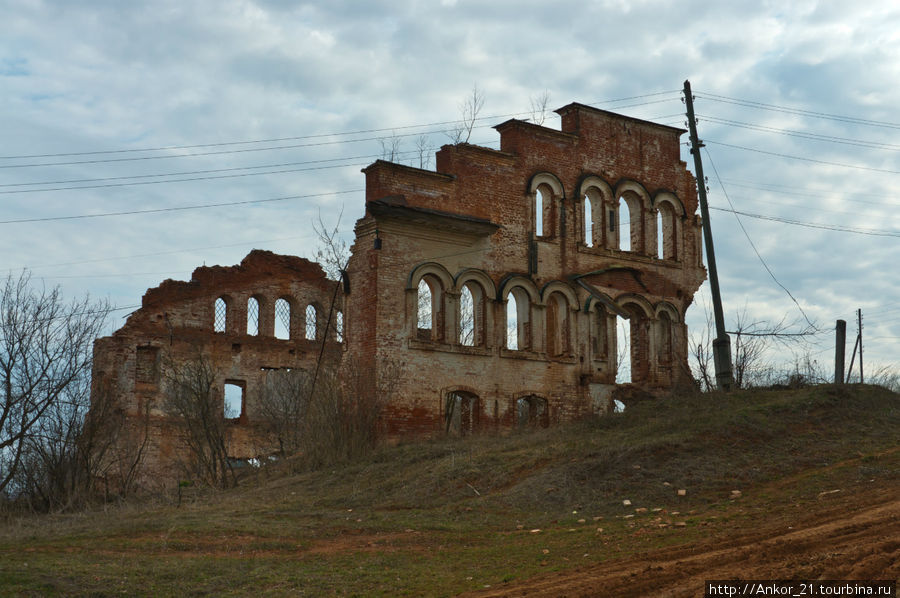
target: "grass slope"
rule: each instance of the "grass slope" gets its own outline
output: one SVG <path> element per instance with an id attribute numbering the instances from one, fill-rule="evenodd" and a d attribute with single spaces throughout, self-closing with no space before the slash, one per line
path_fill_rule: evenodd
<path id="1" fill-rule="evenodd" d="M 236 490 L 210 495 L 180 506 L 135 503 L 88 513 L 9 520 L 0 529 L 0 594 L 27 596 L 331 596 L 446 596 L 523 579 L 545 572 L 582 566 L 727 534 L 805 505 L 813 509 L 822 493 L 837 489 L 862 492 L 872 482 L 895 487 L 900 475 L 900 396 L 878 387 L 819 387 L 790 391 L 757 391 L 677 397 L 635 404 L 623 414 L 529 433 L 409 443 L 380 449 L 361 462 L 284 477 L 268 471 L 246 478 Z M 731 490 L 741 490 L 742 497 L 733 500 Z"/>

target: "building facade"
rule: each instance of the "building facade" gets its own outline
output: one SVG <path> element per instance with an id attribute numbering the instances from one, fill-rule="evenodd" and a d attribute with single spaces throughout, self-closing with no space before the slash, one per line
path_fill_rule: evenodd
<path id="1" fill-rule="evenodd" d="M 561 131 L 514 119 L 498 125 L 500 150 L 466 144 L 446 145 L 437 152 L 435 172 L 379 160 L 364 169 L 366 180 L 365 214 L 357 223 L 349 261 L 340 281 L 328 280 L 318 265 L 298 258 L 255 251 L 233 268 L 199 268 L 189 283 L 168 281 L 148 292 L 141 307 L 119 332 L 96 343 L 95 381 L 112 387 L 130 412 L 138 413 L 146 400 L 161 405 L 161 385 L 152 381 L 159 364 L 200 350 L 215 358 L 223 397 L 229 383 L 242 393 L 240 413 L 230 418 L 229 452 L 240 458 L 273 450 L 253 405 L 273 368 L 312 368 L 324 348 L 368 372 L 366 393 L 392 388 L 380 421 L 389 436 L 501 430 L 560 422 L 610 411 L 616 389 L 631 388 L 657 394 L 693 381 L 687 363 L 686 311 L 704 278 L 695 180 L 680 157 L 681 130 L 572 103 L 560 109 Z M 166 459 L 165 441 L 155 453 Z"/>

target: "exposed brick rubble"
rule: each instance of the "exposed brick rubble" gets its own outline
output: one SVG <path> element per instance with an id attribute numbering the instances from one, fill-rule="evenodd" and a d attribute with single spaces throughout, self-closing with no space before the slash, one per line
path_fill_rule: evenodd
<path id="1" fill-rule="evenodd" d="M 562 117 L 561 132 L 515 119 L 499 124 L 500 151 L 466 144 L 444 146 L 438 153 L 434 172 L 378 160 L 366 168 L 366 210 L 357 227 L 344 284 L 328 280 L 318 265 L 299 258 L 253 250 L 238 267 L 198 267 L 190 282 L 167 281 L 146 293 L 142 306 L 115 335 L 96 342 L 95 381 L 112 381 L 128 413 L 137 414 L 148 401 L 159 421 L 165 421 L 160 387 L 152 373 L 161 358 L 185 359 L 200 346 L 223 372 L 220 383 L 239 381 L 245 390 L 242 414 L 229 424 L 229 452 L 238 458 L 261 455 L 272 449 L 254 412 L 255 398 L 267 368 L 314 368 L 336 285 L 340 284 L 336 307 L 343 315 L 342 339 L 331 329 L 325 343 L 369 372 L 371 389 L 393 387 L 382 423 L 390 436 L 499 430 L 525 425 L 545 425 L 611 410 L 614 389 L 628 394 L 658 393 L 690 381 L 684 314 L 705 275 L 701 259 L 695 180 L 680 159 L 679 138 L 684 131 L 572 103 L 557 111 Z M 616 384 L 617 324 L 630 330 L 631 385 Z M 276 299 L 291 301 L 290 340 L 274 339 Z M 177 448 L 160 424 L 152 456 L 163 464 Z M 248 299 L 259 298 L 259 335 L 247 334 Z M 317 340 L 306 340 L 305 309 L 312 303 L 318 315 Z M 225 331 L 215 332 L 215 303 L 221 297 L 228 305 Z M 627 207 L 632 223 L 619 226 L 619 212 Z M 400 378 L 387 386 L 379 377 L 395 374 L 399 364 Z"/>

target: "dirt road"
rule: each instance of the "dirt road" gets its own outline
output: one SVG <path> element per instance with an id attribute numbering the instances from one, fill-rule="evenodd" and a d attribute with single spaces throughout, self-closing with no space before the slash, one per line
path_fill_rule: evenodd
<path id="1" fill-rule="evenodd" d="M 734 579 L 753 580 L 776 579 L 780 580 L 823 579 L 835 580 L 896 579 L 900 576 L 900 488 L 889 485 L 850 494 L 823 496 L 820 504 L 808 508 L 803 516 L 795 519 L 784 511 L 759 521 L 729 524 L 725 534 L 698 545 L 663 549 L 634 557 L 539 577 L 523 582 L 465 595 L 475 597 L 632 597 L 703 597 L 704 581 Z"/>

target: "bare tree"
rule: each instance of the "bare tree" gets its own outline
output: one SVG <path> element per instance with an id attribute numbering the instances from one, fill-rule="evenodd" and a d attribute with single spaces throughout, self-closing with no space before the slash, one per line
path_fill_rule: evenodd
<path id="1" fill-rule="evenodd" d="M 319 246 L 316 252 L 316 258 L 325 271 L 327 276 L 333 280 L 340 280 L 342 272 L 346 269 L 350 254 L 348 243 L 339 236 L 339 228 L 343 211 L 343 207 L 338 214 L 333 227 L 326 226 L 322 218 L 321 212 L 318 213 L 317 220 L 313 222 L 313 228 L 318 238 Z"/>
<path id="2" fill-rule="evenodd" d="M 789 322 L 784 318 L 776 323 L 750 319 L 746 306 L 735 318 L 732 329 L 727 332 L 732 338 L 733 373 L 736 388 L 743 388 L 774 383 L 777 374 L 776 368 L 766 360 L 766 355 L 774 346 L 794 350 L 798 344 L 819 333 L 814 324 L 809 322 L 800 329 L 798 321 Z M 712 315 L 704 303 L 706 322 L 705 328 L 692 330 L 689 341 L 689 349 L 694 361 L 694 372 L 703 390 L 711 390 L 716 387 L 712 365 L 712 341 L 714 334 Z M 807 358 L 805 362 L 797 357 L 791 372 L 786 375 L 786 379 L 799 379 L 809 374 L 811 380 L 819 376 L 815 372 L 818 366 Z"/>
<path id="3" fill-rule="evenodd" d="M 531 110 L 532 116 L 532 122 L 538 125 L 542 125 L 545 121 L 550 99 L 550 94 L 549 90 L 545 90 L 538 95 L 530 97 Z"/>
<path id="4" fill-rule="evenodd" d="M 432 146 L 429 138 L 425 133 L 416 137 L 416 150 L 418 157 L 418 167 L 422 169 L 426 169 L 430 167 L 431 154 L 434 148 Z"/>
<path id="5" fill-rule="evenodd" d="M 24 271 L 17 279 L 10 274 L 0 290 L 0 492 L 8 491 L 8 485 L 16 478 L 25 457 L 32 460 L 44 450 L 68 450 L 73 444 L 86 410 L 84 389 L 91 372 L 93 341 L 101 331 L 110 309 L 108 302 L 93 302 L 88 296 L 65 304 L 59 286 L 52 289 L 32 287 L 30 274 Z M 64 448 L 45 444 L 49 435 L 62 440 Z"/>
<path id="6" fill-rule="evenodd" d="M 221 487 L 236 484 L 236 478 L 232 470 L 226 449 L 224 419 L 224 398 L 220 394 L 217 384 L 218 376 L 209 359 L 198 351 L 194 358 L 179 362 L 169 361 L 163 366 L 164 377 L 166 385 L 166 410 L 178 419 L 183 431 L 182 437 L 188 450 L 182 463 L 187 473 L 213 487 Z"/>
<path id="7" fill-rule="evenodd" d="M 380 138 L 379 140 L 382 150 L 381 159 L 386 161 L 393 162 L 399 159 L 401 145 L 402 141 L 400 137 L 393 133 L 392 136 L 387 138 Z"/>
<path id="8" fill-rule="evenodd" d="M 305 466 L 314 467 L 355 458 L 370 450 L 378 438 L 377 424 L 383 408 L 395 390 L 399 367 L 391 361 L 382 364 L 376 381 L 376 372 L 359 366 L 356 361 L 328 358 L 320 368 L 312 394 L 312 374 L 301 370 L 273 370 L 260 397 L 260 412 L 268 419 L 277 438 L 283 456 L 301 455 Z"/>
<path id="9" fill-rule="evenodd" d="M 102 483 L 104 496 L 108 499 L 111 493 L 124 497 L 134 492 L 144 454 L 149 441 L 150 403 L 145 401 L 139 417 L 128 418 L 108 380 L 93 380 L 94 389 L 92 393 L 90 409 L 85 416 L 79 442 L 78 454 L 81 461 L 81 469 L 89 473 L 92 491 L 101 490 L 95 486 Z"/>
<path id="10" fill-rule="evenodd" d="M 485 99 L 483 92 L 479 90 L 476 83 L 474 86 L 471 93 L 459 106 L 461 118 L 457 124 L 448 134 L 454 144 L 468 143 L 474 126 L 483 107 Z"/>
<path id="11" fill-rule="evenodd" d="M 300 453 L 307 430 L 304 422 L 308 412 L 307 405 L 310 393 L 311 373 L 305 370 L 284 368 L 267 371 L 264 384 L 260 391 L 258 408 L 261 417 L 269 422 L 270 429 L 278 444 L 279 452 L 282 456 L 291 456 Z"/>
<path id="12" fill-rule="evenodd" d="M 705 327 L 698 329 L 692 329 L 689 339 L 689 351 L 694 360 L 694 372 L 702 391 L 710 391 L 716 388 L 714 373 L 712 349 L 712 340 L 714 332 L 713 314 L 708 310 L 705 301 L 703 305 L 706 317 Z"/>

